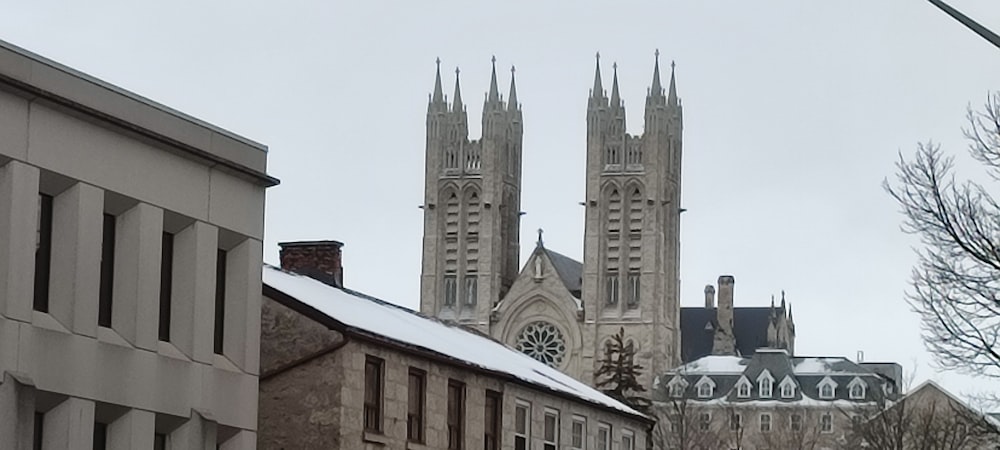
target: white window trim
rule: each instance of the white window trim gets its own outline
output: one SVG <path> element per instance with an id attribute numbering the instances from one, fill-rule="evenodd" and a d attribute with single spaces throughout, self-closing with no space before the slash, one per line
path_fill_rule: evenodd
<path id="1" fill-rule="evenodd" d="M 779 385 L 780 394 L 782 398 L 794 398 L 796 385 L 790 376 L 786 376 Z M 786 388 L 790 391 L 786 393 Z"/>
<path id="2" fill-rule="evenodd" d="M 817 385 L 818 389 L 818 394 L 821 399 L 833 399 L 836 397 L 836 393 L 837 383 L 827 376 L 822 379 Z M 831 389 L 831 395 L 823 395 L 823 386 L 829 386 Z"/>
<path id="3" fill-rule="evenodd" d="M 530 448 L 531 440 L 531 421 L 532 406 L 530 402 L 519 399 L 515 399 L 514 433 L 515 439 L 518 437 L 524 437 L 526 443 Z M 516 411 L 518 407 L 522 407 L 526 410 L 525 419 L 525 428 L 523 434 L 517 432 Z"/>
<path id="4" fill-rule="evenodd" d="M 695 385 L 697 389 L 697 394 L 699 398 L 710 398 L 714 395 L 714 391 L 716 386 L 715 382 L 710 378 L 704 375 Z M 708 388 L 707 394 L 701 390 L 706 387 Z"/>
<path id="5" fill-rule="evenodd" d="M 825 434 L 829 434 L 833 432 L 833 419 L 832 414 L 828 413 L 824 413 L 820 417 L 820 432 Z M 829 419 L 830 428 L 827 430 L 823 430 L 823 424 L 825 418 Z"/>
<path id="6" fill-rule="evenodd" d="M 628 429 L 622 429 L 622 442 L 621 446 L 622 450 L 635 450 L 635 433 Z M 625 442 L 626 437 L 630 439 L 631 445 L 626 447 Z"/>
<path id="7" fill-rule="evenodd" d="M 758 385 L 758 389 L 759 397 L 764 398 L 771 398 L 773 395 L 774 383 L 775 379 L 773 377 L 767 369 L 764 369 L 761 373 L 757 378 Z"/>
<path id="8" fill-rule="evenodd" d="M 698 417 L 698 429 L 701 431 L 706 431 L 711 428 L 712 418 L 712 414 L 709 412 L 701 412 Z M 707 415 L 707 420 L 702 420 L 706 417 Z M 702 428 L 703 423 L 705 426 L 705 428 Z"/>
<path id="9" fill-rule="evenodd" d="M 585 450 L 587 446 L 587 417 L 575 414 L 571 416 L 571 428 L 570 445 L 572 450 Z M 582 424 L 581 441 L 581 446 L 577 447 L 573 446 L 573 441 L 572 443 L 573 435 L 573 425 L 578 423 Z"/>
<path id="10" fill-rule="evenodd" d="M 769 413 L 761 413 L 759 417 L 759 427 L 761 432 L 768 433 L 773 430 L 773 416 Z M 767 430 L 764 430 L 765 416 L 767 419 Z"/>
<path id="11" fill-rule="evenodd" d="M 543 417 L 543 425 L 542 436 L 543 447 L 547 444 L 554 445 L 557 450 L 560 445 L 560 427 L 561 429 L 560 411 L 557 409 L 545 407 Z M 547 441 L 545 434 L 545 419 L 550 416 L 554 416 L 555 418 L 554 441 Z"/>
<path id="12" fill-rule="evenodd" d="M 611 425 L 603 422 L 598 422 L 598 435 L 594 437 L 596 439 L 595 443 L 599 445 L 599 437 L 601 430 L 606 432 L 607 439 L 605 442 L 605 447 L 596 450 L 611 450 L 613 438 L 612 432 L 613 430 Z"/>
<path id="13" fill-rule="evenodd" d="M 855 377 L 848 385 L 848 390 L 849 398 L 853 400 L 857 400 L 864 399 L 866 395 L 866 385 L 862 379 Z M 860 387 L 860 395 L 855 395 L 854 387 Z"/>
<path id="14" fill-rule="evenodd" d="M 680 376 L 675 376 L 668 384 L 668 388 L 670 396 L 674 398 L 679 398 L 684 396 L 684 392 L 690 384 Z M 680 391 L 679 396 L 675 389 L 680 386 Z"/>
<path id="15" fill-rule="evenodd" d="M 752 393 L 752 384 L 746 377 L 742 377 L 736 382 L 737 398 L 749 398 Z M 746 394 L 743 393 L 744 386 L 746 389 Z"/>

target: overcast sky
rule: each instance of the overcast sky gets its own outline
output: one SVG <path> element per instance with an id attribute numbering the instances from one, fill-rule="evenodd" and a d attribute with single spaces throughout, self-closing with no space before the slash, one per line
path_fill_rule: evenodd
<path id="1" fill-rule="evenodd" d="M 974 379 L 935 371 L 920 341 L 918 320 L 903 300 L 917 240 L 898 231 L 902 217 L 879 183 L 892 175 L 897 152 L 912 153 L 917 142 L 933 140 L 968 161 L 961 130 L 967 103 L 982 104 L 989 90 L 1000 88 L 1000 52 L 922 0 L 756 1 L 508 1 L 489 4 L 464 1 L 323 1 L 0 2 L 0 38 L 270 146 L 269 172 L 283 182 L 268 192 L 265 261 L 277 262 L 277 241 L 333 238 L 345 242 L 346 285 L 412 308 L 418 305 L 425 113 L 437 56 L 441 58 L 450 97 L 454 66 L 460 66 L 472 137 L 478 138 L 482 97 L 488 86 L 491 54 L 496 56 L 504 96 L 511 64 L 517 65 L 518 95 L 524 115 L 522 262 L 534 246 L 536 228 L 545 228 L 545 246 L 570 256 L 582 258 L 586 98 L 593 79 L 594 52 L 601 51 L 606 87 L 616 60 L 631 133 L 641 134 L 643 101 L 650 80 L 655 48 L 665 65 L 676 59 L 678 91 L 685 107 L 681 276 L 683 305 L 701 305 L 703 287 L 724 273 L 736 276 L 736 306 L 763 306 L 783 289 L 794 310 L 798 354 L 854 356 L 863 350 L 867 361 L 897 361 L 921 380 L 934 379 L 960 394 L 978 389 Z M 992 0 L 951 0 L 951 4 L 1000 31 L 1000 3 Z"/>

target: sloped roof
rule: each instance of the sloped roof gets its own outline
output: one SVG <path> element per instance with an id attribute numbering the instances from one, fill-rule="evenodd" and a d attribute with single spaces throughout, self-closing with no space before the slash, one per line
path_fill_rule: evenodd
<path id="1" fill-rule="evenodd" d="M 459 365 L 488 372 L 496 376 L 507 377 L 528 386 L 634 416 L 648 422 L 648 417 L 581 382 L 522 353 L 484 335 L 422 315 L 414 311 L 351 290 L 333 287 L 308 277 L 288 272 L 265 264 L 263 272 L 264 286 L 312 308 L 342 326 L 344 331 L 376 337 L 430 353 Z"/>
<path id="2" fill-rule="evenodd" d="M 583 264 L 569 257 L 548 249 L 542 247 L 555 269 L 561 280 L 566 287 L 575 298 L 581 299 L 582 285 Z"/>
<path id="3" fill-rule="evenodd" d="M 682 349 L 681 357 L 683 362 L 689 362 L 711 354 L 714 340 L 714 328 L 716 324 L 716 313 L 717 309 L 700 307 L 681 307 L 680 318 Z M 733 321 L 736 348 L 740 355 L 748 356 L 753 355 L 756 349 L 768 346 L 767 331 L 772 312 L 772 307 L 735 307 Z M 784 309 L 776 306 L 773 310 L 777 317 L 785 314 Z"/>

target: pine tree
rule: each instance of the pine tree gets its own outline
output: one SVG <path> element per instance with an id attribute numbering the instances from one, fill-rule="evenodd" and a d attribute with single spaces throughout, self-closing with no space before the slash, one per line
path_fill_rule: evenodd
<path id="1" fill-rule="evenodd" d="M 635 348 L 631 341 L 626 342 L 623 326 L 619 332 L 611 337 L 611 341 L 606 345 L 604 350 L 605 354 L 601 361 L 601 365 L 595 373 L 596 387 L 605 394 L 633 408 L 643 412 L 647 411 L 651 404 L 650 400 L 640 394 L 647 390 L 637 381 L 644 367 L 634 362 Z"/>

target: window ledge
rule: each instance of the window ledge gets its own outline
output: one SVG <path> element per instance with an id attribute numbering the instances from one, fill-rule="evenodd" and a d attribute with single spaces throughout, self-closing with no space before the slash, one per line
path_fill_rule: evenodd
<path id="1" fill-rule="evenodd" d="M 55 318 L 48 313 L 37 311 L 32 311 L 32 325 L 41 328 L 64 333 L 70 333 L 70 331 Z"/>
<path id="2" fill-rule="evenodd" d="M 98 325 L 96 334 L 98 342 L 102 342 L 123 347 L 131 348 L 132 346 L 128 341 L 111 328 L 99 326 Z"/>
<path id="3" fill-rule="evenodd" d="M 408 441 L 406 445 L 406 449 L 409 450 L 432 450 L 432 447 L 430 447 L 425 444 L 418 443 L 416 442 Z"/>
<path id="4" fill-rule="evenodd" d="M 191 361 L 188 357 L 175 346 L 172 343 L 164 341 L 158 341 L 157 346 L 157 352 L 162 355 L 168 357 L 175 359 L 186 361 Z"/>
<path id="5" fill-rule="evenodd" d="M 384 445 L 389 445 L 390 439 L 382 433 L 367 430 L 363 432 L 362 441 L 369 442 Z"/>
<path id="6" fill-rule="evenodd" d="M 240 368 L 235 365 L 228 357 L 213 352 L 213 367 L 233 372 L 241 372 Z"/>

